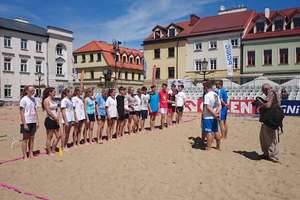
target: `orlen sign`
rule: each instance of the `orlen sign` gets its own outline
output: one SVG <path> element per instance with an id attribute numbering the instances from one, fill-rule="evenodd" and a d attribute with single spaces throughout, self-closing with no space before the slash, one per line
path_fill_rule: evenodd
<path id="1" fill-rule="evenodd" d="M 229 113 L 234 114 L 242 114 L 251 115 L 257 113 L 255 112 L 255 108 L 252 104 L 253 100 L 231 100 L 229 104 Z"/>
<path id="2" fill-rule="evenodd" d="M 281 108 L 282 108 L 285 115 L 292 116 L 300 116 L 300 101 L 293 100 L 290 100 L 286 101 L 282 101 L 281 104 Z"/>

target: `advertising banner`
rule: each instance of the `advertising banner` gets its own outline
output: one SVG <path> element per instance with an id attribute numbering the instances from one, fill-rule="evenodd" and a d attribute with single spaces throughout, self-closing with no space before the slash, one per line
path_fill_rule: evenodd
<path id="1" fill-rule="evenodd" d="M 227 73 L 228 77 L 232 77 L 233 75 L 233 60 L 232 49 L 232 45 L 230 40 L 224 40 L 223 42 L 224 46 L 224 50 L 226 62 L 227 68 Z"/>

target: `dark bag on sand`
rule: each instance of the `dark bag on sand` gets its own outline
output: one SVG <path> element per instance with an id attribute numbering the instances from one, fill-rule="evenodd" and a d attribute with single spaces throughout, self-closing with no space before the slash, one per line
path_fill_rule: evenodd
<path id="1" fill-rule="evenodd" d="M 276 101 L 276 103 L 274 106 L 273 104 L 271 108 L 262 108 L 261 111 L 260 118 L 260 122 L 262 122 L 267 126 L 273 129 L 274 130 L 276 130 L 280 128 L 282 133 L 284 114 L 282 108 L 278 105 L 278 101 L 275 93 L 274 92 L 274 97 Z"/>

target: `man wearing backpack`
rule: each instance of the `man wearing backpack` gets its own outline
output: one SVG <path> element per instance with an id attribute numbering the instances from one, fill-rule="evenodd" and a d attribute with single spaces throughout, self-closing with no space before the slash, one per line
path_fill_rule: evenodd
<path id="1" fill-rule="evenodd" d="M 260 133 L 260 141 L 261 147 L 263 154 L 260 158 L 273 161 L 279 161 L 278 156 L 279 152 L 278 147 L 278 143 L 276 131 L 278 131 L 282 126 L 283 115 L 282 111 L 280 107 L 280 101 L 277 94 L 273 91 L 271 86 L 268 84 L 263 84 L 262 87 L 262 92 L 267 96 L 266 101 L 264 101 L 258 100 L 261 102 L 262 106 L 260 109 L 260 122 L 262 122 Z"/>

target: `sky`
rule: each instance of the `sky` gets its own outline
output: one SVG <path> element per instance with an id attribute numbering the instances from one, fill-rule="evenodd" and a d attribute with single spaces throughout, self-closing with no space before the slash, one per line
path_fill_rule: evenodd
<path id="1" fill-rule="evenodd" d="M 199 0 L 0 0 L 0 17 L 9 18 L 22 17 L 29 20 L 30 23 L 45 27 L 49 25 L 65 28 L 74 32 L 74 41 L 73 45 L 75 49 L 83 45 L 92 40 L 101 40 L 110 42 L 114 39 L 121 41 L 123 46 L 131 47 L 141 49 L 142 40 L 150 34 L 153 27 L 158 24 L 167 25 L 173 22 L 188 20 L 190 14 L 195 14 L 201 17 L 216 15 L 221 5 L 225 6 L 225 8 L 231 8 L 241 5 L 245 6 L 249 9 L 261 12 L 267 7 L 274 9 L 280 9 L 294 7 L 300 7 L 300 1 L 294 0 Z"/>

